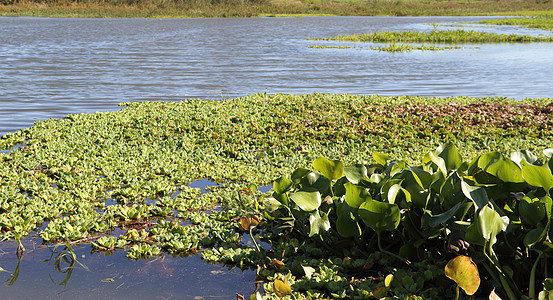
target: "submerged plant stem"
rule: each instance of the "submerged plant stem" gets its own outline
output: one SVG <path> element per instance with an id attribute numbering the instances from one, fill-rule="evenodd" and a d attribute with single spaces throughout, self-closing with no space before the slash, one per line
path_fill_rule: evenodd
<path id="1" fill-rule="evenodd" d="M 394 257 L 401 261 L 407 265 L 410 265 L 411 263 L 410 261 L 398 255 L 384 249 L 381 244 L 381 236 L 380 232 L 377 231 L 377 238 L 379 250 L 384 253 Z"/>

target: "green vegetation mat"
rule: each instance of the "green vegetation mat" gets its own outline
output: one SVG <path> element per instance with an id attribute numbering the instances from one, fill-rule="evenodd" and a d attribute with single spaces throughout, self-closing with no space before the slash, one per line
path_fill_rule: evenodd
<path id="1" fill-rule="evenodd" d="M 429 32 L 408 31 L 396 32 L 390 31 L 366 33 L 343 36 L 344 35 L 328 38 L 319 38 L 313 40 L 327 40 L 359 42 L 371 42 L 375 43 L 390 42 L 396 42 L 407 43 L 411 42 L 424 43 L 503 43 L 526 42 L 553 42 L 553 37 L 538 37 L 526 35 L 508 34 L 499 34 L 476 31 L 456 30 L 434 30 Z"/>
<path id="2" fill-rule="evenodd" d="M 346 165 L 374 163 L 372 152 L 386 153 L 391 158 L 417 166 L 426 154 L 444 142 L 453 142 L 466 160 L 488 151 L 498 151 L 507 155 L 516 150 L 529 150 L 537 154 L 553 145 L 553 99 L 530 99 L 519 101 L 502 98 L 442 98 L 365 96 L 318 94 L 297 96 L 257 94 L 248 97 L 215 101 L 187 100 L 180 102 L 158 102 L 126 103 L 120 112 L 69 115 L 63 119 L 37 122 L 33 127 L 6 134 L 0 140 L 0 149 L 15 150 L 0 154 L 0 233 L 3 240 L 20 240 L 34 232 L 47 243 L 91 243 L 95 251 L 107 252 L 125 248 L 130 259 L 148 258 L 165 252 L 177 256 L 201 252 L 204 259 L 251 269 L 260 263 L 256 248 L 248 247 L 241 240 L 245 232 L 239 218 L 245 215 L 262 215 L 264 195 L 255 188 L 271 184 L 275 179 L 300 167 L 312 168 L 312 162 L 321 156 L 342 160 Z M 288 245 L 309 254 L 313 261 L 306 270 L 313 279 L 302 285 L 303 293 L 309 297 L 351 296 L 351 289 L 365 289 L 371 293 L 384 279 L 385 274 L 394 273 L 397 279 L 405 276 L 406 286 L 414 286 L 416 294 L 426 295 L 425 283 L 443 275 L 443 264 L 419 263 L 426 276 L 413 278 L 413 270 L 396 267 L 391 258 L 377 251 L 366 257 L 353 259 L 351 268 L 342 266 L 343 258 L 324 256 L 322 248 L 291 239 Z M 187 185 L 198 179 L 209 179 L 219 184 L 203 194 Z M 274 267 L 265 269 L 264 278 L 274 278 L 278 263 Z M 375 261 L 390 268 L 366 272 Z M 119 234 L 109 235 L 115 228 L 126 229 Z M 288 272 L 286 281 L 295 282 L 292 274 Z M 447 293 L 454 293 L 453 286 Z"/>
<path id="3" fill-rule="evenodd" d="M 515 18 L 506 18 L 494 20 L 487 20 L 478 22 L 482 24 L 501 25 L 513 25 L 525 27 L 530 28 L 535 28 L 545 30 L 549 30 L 549 31 L 553 30 L 553 14 L 547 13 L 538 13 L 533 16 L 529 17 Z"/>

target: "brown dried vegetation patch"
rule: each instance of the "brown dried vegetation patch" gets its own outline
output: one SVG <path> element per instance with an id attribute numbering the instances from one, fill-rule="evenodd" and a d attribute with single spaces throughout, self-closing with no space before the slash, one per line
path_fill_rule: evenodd
<path id="1" fill-rule="evenodd" d="M 400 116 L 412 115 L 431 121 L 435 119 L 454 118 L 465 124 L 475 126 L 481 126 L 486 125 L 506 129 L 524 126 L 534 126 L 540 129 L 551 129 L 553 125 L 552 112 L 553 114 L 553 103 L 546 106 L 533 105 L 527 104 L 507 104 L 485 103 L 477 103 L 466 105 L 462 105 L 453 103 L 444 106 L 426 105 L 401 105 L 396 107 L 395 113 Z"/>

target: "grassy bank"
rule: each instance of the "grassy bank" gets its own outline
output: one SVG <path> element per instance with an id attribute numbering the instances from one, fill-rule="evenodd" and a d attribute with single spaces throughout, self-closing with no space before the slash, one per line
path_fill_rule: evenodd
<path id="1" fill-rule="evenodd" d="M 274 16 L 328 15 L 353 16 L 411 16 L 434 15 L 446 16 L 455 15 L 520 15 L 553 10 L 553 1 L 434 1 L 412 0 L 387 1 L 383 0 L 362 1 L 358 0 L 348 1 L 313 0 L 291 1 L 284 0 L 260 1 L 241 1 L 235 0 L 213 1 L 206 0 L 202 1 L 93 1 L 36 1 L 24 0 L 20 1 L 2 0 L 0 4 L 0 16 L 71 17 L 100 18 L 150 18 L 161 17 L 165 18 L 182 17 L 241 17 Z"/>
<path id="2" fill-rule="evenodd" d="M 264 196 L 254 186 L 270 185 L 274 179 L 299 167 L 308 167 L 319 156 L 343 160 L 346 165 L 372 162 L 371 153 L 377 151 L 417 166 L 426 153 L 446 141 L 454 143 L 466 159 L 492 149 L 507 154 L 515 150 L 527 149 L 537 154 L 553 145 L 553 125 L 551 99 L 517 101 L 501 98 L 474 99 L 461 97 L 447 98 L 359 96 L 318 94 L 297 96 L 257 94 L 249 97 L 217 101 L 190 100 L 164 103 L 129 103 L 121 112 L 69 115 L 63 119 L 37 122 L 35 126 L 5 135 L 0 139 L 0 149 L 18 149 L 0 155 L 0 235 L 4 240 L 21 240 L 32 231 L 46 243 L 93 243 L 94 251 L 107 252 L 125 248 L 129 259 L 140 259 L 162 254 L 183 255 L 204 249 L 203 258 L 246 268 L 256 264 L 256 250 L 240 243 L 242 233 L 239 218 L 246 214 L 259 214 Z M 319 295 L 329 295 L 328 290 L 341 271 L 332 268 L 335 264 L 321 258 L 312 274 L 322 284 L 311 287 Z M 187 185 L 197 179 L 210 179 L 221 184 L 204 195 Z M 367 288 L 371 292 L 381 280 L 375 272 Z M 441 274 L 443 267 L 429 269 L 430 279 Z M 384 264 L 389 258 L 376 253 L 371 258 Z M 314 260 L 321 249 L 310 249 L 310 255 Z M 354 263 L 358 268 L 368 263 L 368 258 Z M 139 232 L 127 224 L 147 229 Z"/>

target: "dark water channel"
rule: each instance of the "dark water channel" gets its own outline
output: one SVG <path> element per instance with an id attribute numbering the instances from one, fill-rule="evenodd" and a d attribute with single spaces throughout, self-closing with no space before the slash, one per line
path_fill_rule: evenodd
<path id="1" fill-rule="evenodd" d="M 117 102 L 153 100 L 173 101 L 185 98 L 219 99 L 262 92 L 295 94 L 319 92 L 361 94 L 443 96 L 500 96 L 520 99 L 528 97 L 553 97 L 553 44 L 515 44 L 466 46 L 462 49 L 446 51 L 415 51 L 408 53 L 389 53 L 369 50 L 369 45 L 358 44 L 352 49 L 313 49 L 308 46 L 330 43 L 305 40 L 310 37 L 321 37 L 386 30 L 433 30 L 431 23 L 456 23 L 480 20 L 484 17 L 406 17 L 402 18 L 380 17 L 306 17 L 300 18 L 200 19 L 62 19 L 40 18 L 0 18 L 0 135 L 33 125 L 33 121 L 61 117 L 69 113 L 117 110 Z M 543 34 L 535 30 L 522 30 L 511 27 L 477 27 L 475 29 L 509 33 Z"/>

